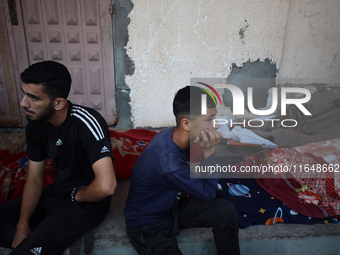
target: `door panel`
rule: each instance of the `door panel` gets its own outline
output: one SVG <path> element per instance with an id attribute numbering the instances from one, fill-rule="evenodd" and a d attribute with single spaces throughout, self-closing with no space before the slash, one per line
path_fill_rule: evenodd
<path id="1" fill-rule="evenodd" d="M 8 34 L 6 20 L 4 15 L 0 15 L 0 80 L 0 127 L 19 127 L 22 125 L 19 106 L 18 103 L 17 90 L 14 71 L 12 55 L 10 49 L 10 43 L 9 38 L 3 35 Z M 0 4 L 0 13 L 6 13 L 5 7 L 1 1 Z"/>
<path id="2" fill-rule="evenodd" d="M 113 34 L 112 29 L 112 17 L 107 10 L 107 6 L 112 0 L 20 0 L 20 5 L 18 9 L 21 13 L 24 33 L 21 35 L 18 33 L 14 34 L 16 42 L 24 41 L 29 65 L 44 60 L 52 60 L 60 62 L 67 66 L 71 74 L 73 82 L 69 98 L 72 102 L 94 108 L 101 113 L 109 124 L 113 124 L 116 122 L 114 113 L 116 109 L 115 98 L 114 67 L 112 38 Z M 17 45 L 15 51 L 21 51 Z M 22 61 L 18 58 L 18 62 Z"/>

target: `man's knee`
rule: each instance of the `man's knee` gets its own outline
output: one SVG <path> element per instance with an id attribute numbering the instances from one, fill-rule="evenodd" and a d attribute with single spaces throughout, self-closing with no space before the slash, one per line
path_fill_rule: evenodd
<path id="1" fill-rule="evenodd" d="M 233 203 L 225 199 L 221 198 L 216 198 L 217 203 L 218 201 L 218 206 L 214 212 L 215 217 L 217 217 L 223 225 L 233 225 L 238 226 L 238 216 L 237 212 Z"/>

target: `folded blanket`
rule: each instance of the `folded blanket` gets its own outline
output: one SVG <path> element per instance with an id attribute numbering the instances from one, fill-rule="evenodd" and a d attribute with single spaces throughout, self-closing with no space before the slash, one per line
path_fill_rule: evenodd
<path id="1" fill-rule="evenodd" d="M 132 129 L 125 132 L 117 132 L 110 129 L 110 134 L 112 147 L 112 151 L 114 159 L 114 167 L 117 179 L 126 179 L 130 178 L 133 167 L 138 157 L 141 153 L 147 146 L 150 142 L 153 137 L 157 134 L 157 132 L 143 129 Z"/>
<path id="2" fill-rule="evenodd" d="M 22 196 L 23 188 L 27 177 L 28 167 L 28 159 L 25 151 L 18 152 L 10 155 L 8 150 L 2 150 L 0 153 L 0 203 L 14 199 Z M 55 173 L 53 164 L 51 159 L 47 158 L 46 161 L 44 180 L 44 187 L 54 182 L 55 177 Z"/>
<path id="3" fill-rule="evenodd" d="M 328 171 L 316 170 L 321 166 L 329 167 L 329 165 L 325 160 L 312 154 L 302 154 L 291 148 L 285 148 L 269 151 L 265 151 L 258 154 L 244 157 L 247 159 L 238 166 L 253 165 L 269 165 L 274 166 L 281 165 L 286 166 L 289 171 L 274 173 L 270 172 L 262 173 L 254 173 L 255 179 L 260 186 L 269 193 L 284 203 L 288 207 L 301 214 L 312 217 L 323 218 L 333 216 L 340 214 L 340 197 L 334 189 L 334 172 Z"/>

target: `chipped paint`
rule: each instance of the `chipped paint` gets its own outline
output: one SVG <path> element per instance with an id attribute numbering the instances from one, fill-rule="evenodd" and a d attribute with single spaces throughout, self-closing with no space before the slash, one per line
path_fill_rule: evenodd
<path id="1" fill-rule="evenodd" d="M 173 97 L 178 89 L 190 83 L 190 78 L 218 78 L 227 79 L 232 71 L 232 64 L 242 67 L 245 62 L 263 61 L 267 60 L 275 66 L 276 84 L 284 84 L 284 78 L 291 78 L 298 74 L 304 75 L 309 72 L 309 62 L 293 64 L 308 58 L 309 47 L 299 48 L 305 58 L 301 58 L 294 50 L 294 43 L 301 37 L 310 47 L 312 43 L 322 44 L 326 40 L 315 37 L 319 32 L 313 28 L 313 41 L 309 41 L 308 32 L 311 28 L 299 29 L 300 23 L 304 26 L 304 21 L 311 23 L 313 16 L 305 10 L 302 6 L 315 5 L 326 13 L 326 9 L 335 5 L 335 0 L 329 1 L 321 6 L 306 0 L 301 0 L 301 6 L 297 2 L 281 0 L 277 1 L 265 0 L 260 2 L 248 0 L 230 1 L 205 1 L 189 0 L 183 1 L 133 0 L 134 9 L 129 15 L 131 21 L 128 27 L 130 38 L 126 46 L 127 54 L 141 71 L 126 76 L 126 85 L 135 92 L 131 95 L 131 112 L 134 122 L 133 127 L 161 127 L 173 125 L 174 119 L 171 109 Z M 340 70 L 339 63 L 338 50 L 330 55 L 325 54 L 324 60 L 325 66 L 330 66 L 330 74 L 334 76 Z M 326 70 L 318 64 L 314 63 L 313 69 Z M 335 29 L 334 25 L 329 24 L 331 28 Z M 263 108 L 268 98 L 265 98 Z M 265 9 L 266 15 L 261 14 Z M 335 21 L 339 18 L 332 16 Z M 315 62 L 322 54 L 314 59 Z M 327 49 L 322 50 L 327 53 Z"/>
<path id="2" fill-rule="evenodd" d="M 129 34 L 134 35 L 128 43 L 127 48 L 128 55 L 133 59 L 135 66 L 144 66 L 141 71 L 135 72 L 127 81 L 128 87 L 136 92 L 131 95 L 131 108 L 135 127 L 151 126 L 156 127 L 168 126 L 174 124 L 171 108 L 174 94 L 180 88 L 190 83 L 190 77 L 219 78 L 227 78 L 231 70 L 231 63 L 241 64 L 249 59 L 281 59 L 282 44 L 286 19 L 279 12 L 288 13 L 288 3 L 281 2 L 281 10 L 277 8 L 278 4 L 268 0 L 266 5 L 276 11 L 271 13 L 259 23 L 256 18 L 256 13 L 248 13 L 245 9 L 262 9 L 263 6 L 244 0 L 238 3 L 229 1 L 214 2 L 198 1 L 191 0 L 183 1 L 178 0 L 173 2 L 150 0 L 148 1 L 134 1 L 134 12 L 130 13 L 131 21 L 129 28 Z M 261 47 L 257 48 L 245 46 L 240 40 L 236 40 L 238 33 L 244 27 L 244 40 L 257 41 Z M 225 15 L 226 11 L 234 8 L 235 12 Z M 275 30 L 276 36 L 273 40 L 271 35 Z M 153 112 L 152 116 L 145 117 L 148 112 Z M 269 23 L 265 28 L 262 23 Z M 243 11 L 241 6 L 247 6 Z M 257 35 L 261 33 L 261 38 Z"/>

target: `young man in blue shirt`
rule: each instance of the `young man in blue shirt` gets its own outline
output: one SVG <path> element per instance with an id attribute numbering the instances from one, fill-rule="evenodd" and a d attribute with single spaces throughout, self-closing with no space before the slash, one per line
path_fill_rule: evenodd
<path id="1" fill-rule="evenodd" d="M 188 86 L 178 91 L 173 102 L 173 109 L 176 120 L 176 126 L 164 130 L 158 133 L 139 157 L 132 172 L 129 193 L 124 210 L 127 228 L 127 232 L 132 244 L 139 254 L 167 254 L 171 255 L 182 254 L 178 247 L 176 238 L 181 229 L 196 227 L 212 227 L 218 254 L 239 254 L 238 229 L 238 216 L 232 203 L 222 198 L 216 198 L 218 188 L 217 179 L 205 178 L 190 178 L 190 145 L 196 143 L 202 147 L 202 165 L 216 165 L 215 156 L 215 146 L 222 140 L 222 134 L 217 131 L 218 125 L 214 125 L 214 121 L 217 110 L 214 101 L 206 92 L 197 87 Z M 207 115 L 201 115 L 201 94 L 207 94 Z"/>

